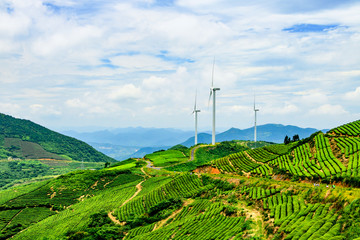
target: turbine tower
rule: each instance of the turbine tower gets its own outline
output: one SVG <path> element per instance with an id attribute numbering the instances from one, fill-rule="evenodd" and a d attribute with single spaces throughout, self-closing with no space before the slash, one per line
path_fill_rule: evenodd
<path id="1" fill-rule="evenodd" d="M 216 103 L 216 97 L 215 97 L 217 89 L 218 90 L 220 90 L 220 88 L 218 88 L 214 87 L 213 82 L 214 84 L 214 71 L 215 57 L 214 57 L 212 73 L 212 84 L 210 90 L 209 103 L 212 95 L 213 97 L 213 110 L 212 127 L 212 145 L 215 145 L 215 121 Z"/>
<path id="2" fill-rule="evenodd" d="M 192 113 L 193 114 L 195 114 L 195 144 L 196 146 L 198 142 L 197 139 L 197 113 L 201 111 L 198 109 L 197 108 L 196 101 L 197 103 L 197 93 L 196 91 L 195 100 L 194 109 Z"/>
<path id="3" fill-rule="evenodd" d="M 254 95 L 254 111 L 255 115 L 254 130 L 254 137 L 255 147 L 256 149 L 257 134 L 256 125 L 257 127 L 257 111 L 259 111 L 259 109 L 256 109 L 255 102 L 255 93 Z"/>

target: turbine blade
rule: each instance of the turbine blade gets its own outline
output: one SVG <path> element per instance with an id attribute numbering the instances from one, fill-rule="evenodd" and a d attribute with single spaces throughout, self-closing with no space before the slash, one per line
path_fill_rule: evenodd
<path id="1" fill-rule="evenodd" d="M 211 99 L 212 93 L 212 89 L 210 89 L 210 91 L 208 103 L 208 107 L 209 107 Z"/>
<path id="2" fill-rule="evenodd" d="M 212 83 L 211 87 L 213 87 L 214 77 L 214 71 L 215 59 L 215 55 L 214 57 L 213 63 L 212 74 Z"/>
<path id="3" fill-rule="evenodd" d="M 254 111 L 256 111 L 255 100 L 255 92 L 254 95 Z"/>
<path id="4" fill-rule="evenodd" d="M 197 105 L 197 92 L 196 90 L 195 100 L 194 111 L 198 109 L 196 109 Z"/>

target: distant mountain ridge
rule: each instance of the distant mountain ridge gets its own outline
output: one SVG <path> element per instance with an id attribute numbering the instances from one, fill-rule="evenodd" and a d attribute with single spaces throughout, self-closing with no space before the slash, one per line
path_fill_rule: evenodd
<path id="1" fill-rule="evenodd" d="M 194 132 L 168 128 L 139 128 L 122 128 L 111 130 L 107 130 L 81 133 L 73 131 L 65 131 L 63 133 L 79 139 L 86 142 L 98 150 L 118 160 L 123 160 L 132 157 L 142 157 L 145 155 L 161 149 L 165 150 L 175 145 L 180 144 L 189 147 L 194 145 Z M 299 134 L 300 138 L 305 138 L 309 136 L 313 133 L 320 130 L 313 128 L 301 128 L 296 126 L 277 124 L 266 124 L 257 126 L 258 137 L 256 138 L 259 140 L 278 143 L 282 143 L 286 135 L 291 137 L 296 134 Z M 245 129 L 231 128 L 226 131 L 217 134 L 216 142 L 236 140 L 254 140 L 254 127 Z M 211 143 L 211 134 L 202 132 L 198 134 L 198 143 Z"/>
<path id="2" fill-rule="evenodd" d="M 106 130 L 91 132 L 62 131 L 62 133 L 76 138 L 89 143 L 103 143 L 116 145 L 120 146 L 139 147 L 150 147 L 172 146 L 184 141 L 193 135 L 193 131 L 185 131 L 177 129 L 169 128 L 145 128 L 139 127 L 135 128 L 132 127 L 128 128 L 121 128 L 110 130 Z"/>
<path id="3" fill-rule="evenodd" d="M 309 136 L 313 133 L 320 130 L 313 128 L 302 128 L 295 126 L 290 125 L 274 124 L 266 124 L 257 126 L 257 140 L 277 143 L 282 143 L 284 140 L 284 138 L 287 134 L 290 138 L 296 134 L 298 134 L 301 138 L 305 138 Z M 242 130 L 235 128 L 231 128 L 224 132 L 216 134 L 216 142 L 228 141 L 235 140 L 254 140 L 254 127 L 253 127 Z M 211 143 L 211 134 L 203 133 L 198 134 L 198 143 L 204 143 L 208 144 Z M 188 147 L 194 145 L 194 137 L 192 137 L 187 140 L 181 144 Z M 327 131 L 326 129 L 322 131 Z"/>
<path id="4" fill-rule="evenodd" d="M 30 121 L 16 118 L 0 113 L 0 159 L 11 157 L 14 158 L 37 159 L 44 159 L 72 160 L 90 162 L 111 162 L 115 160 L 94 149 L 94 148 L 83 142 L 71 137 L 66 136 L 46 128 Z"/>

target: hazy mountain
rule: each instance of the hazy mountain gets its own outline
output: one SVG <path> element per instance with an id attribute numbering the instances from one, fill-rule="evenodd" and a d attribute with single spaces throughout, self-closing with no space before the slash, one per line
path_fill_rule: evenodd
<path id="1" fill-rule="evenodd" d="M 297 134 L 302 138 L 305 138 L 309 136 L 313 133 L 319 131 L 319 130 L 312 128 L 301 128 L 296 126 L 276 124 L 267 124 L 263 125 L 257 126 L 257 140 L 279 143 L 283 142 L 286 135 L 291 137 Z M 223 141 L 240 140 L 254 140 L 254 128 L 253 127 L 242 130 L 235 128 L 231 128 L 224 132 L 216 134 L 216 141 L 219 142 Z M 211 134 L 200 133 L 198 136 L 198 143 L 211 143 Z M 180 144 L 188 147 L 194 145 L 194 137 L 191 137 L 186 141 Z"/>
<path id="2" fill-rule="evenodd" d="M 146 147 L 167 146 L 172 146 L 184 141 L 193 135 L 193 131 L 185 131 L 177 129 L 165 128 L 144 128 L 138 127 L 136 128 L 120 128 L 111 130 L 107 130 L 92 132 L 85 132 L 81 133 L 74 131 L 63 131 L 64 134 L 68 135 L 89 143 L 105 143 L 122 146 L 142 147 Z"/>
<path id="3" fill-rule="evenodd" d="M 153 152 L 161 150 L 166 150 L 170 148 L 172 146 L 164 146 L 162 147 L 145 147 L 140 149 L 130 156 L 129 157 L 137 158 L 141 158 L 145 156 L 147 154 L 153 153 Z"/>
<path id="4" fill-rule="evenodd" d="M 132 157 L 141 157 L 152 152 L 163 149 L 165 150 L 172 146 L 176 145 L 180 143 L 188 147 L 194 145 L 194 135 L 193 131 L 186 131 L 168 128 L 123 128 L 108 130 L 81 133 L 73 131 L 66 131 L 63 133 L 87 142 L 96 149 L 101 152 L 118 160 L 123 160 Z M 290 125 L 286 126 L 279 124 L 266 124 L 257 127 L 258 137 L 256 139 L 271 142 L 282 143 L 286 135 L 291 137 L 296 134 L 299 134 L 300 138 L 304 138 L 319 130 L 312 128 L 302 128 Z M 254 127 L 242 130 L 235 128 L 231 128 L 226 131 L 217 134 L 216 142 L 235 140 L 253 140 L 254 136 Z M 202 132 L 198 134 L 198 143 L 211 143 L 211 134 Z"/>
<path id="5" fill-rule="evenodd" d="M 92 146 L 97 150 L 117 160 L 121 161 L 130 158 L 130 157 L 135 158 L 141 158 L 147 154 L 152 153 L 155 151 L 162 150 L 166 150 L 172 146 L 147 147 L 125 146 L 111 144 L 105 143 L 88 143 Z"/>

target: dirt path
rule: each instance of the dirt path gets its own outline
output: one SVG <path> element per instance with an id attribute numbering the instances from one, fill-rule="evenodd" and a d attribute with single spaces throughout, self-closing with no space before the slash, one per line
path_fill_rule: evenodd
<path id="1" fill-rule="evenodd" d="M 130 201 L 139 194 L 142 189 L 142 188 L 141 184 L 146 180 L 144 180 L 136 185 L 137 191 L 128 199 L 124 202 L 122 204 L 120 207 L 124 206 L 124 205 Z M 114 210 L 110 212 L 109 211 L 108 216 L 114 223 L 119 225 L 123 225 L 119 220 L 118 221 L 114 215 L 113 217 Z"/>
<path id="2" fill-rule="evenodd" d="M 240 207 L 245 210 L 244 211 L 246 215 L 246 219 L 252 219 L 253 221 L 253 226 L 251 235 L 256 236 L 264 235 L 264 223 L 263 221 L 261 212 L 254 208 L 246 205 L 245 204 L 241 204 Z"/>
<path id="3" fill-rule="evenodd" d="M 245 151 L 244 150 L 245 155 L 251 160 L 259 164 L 264 165 L 264 163 L 263 162 L 259 162 L 257 161 L 253 158 Z"/>
<path id="4" fill-rule="evenodd" d="M 145 175 L 146 176 L 149 178 L 152 176 L 150 175 L 145 171 L 143 167 L 142 166 L 141 170 Z"/>
<path id="5" fill-rule="evenodd" d="M 186 200 L 181 208 L 173 212 L 171 215 L 164 219 L 160 221 L 156 224 L 155 225 L 152 231 L 153 231 L 157 229 L 162 227 L 169 219 L 173 218 L 182 211 L 184 207 L 189 205 L 190 204 L 195 200 L 191 199 L 188 199 L 190 200 Z"/>
<path id="6" fill-rule="evenodd" d="M 3 227 L 2 231 L 4 229 L 12 223 L 13 219 L 19 215 L 24 209 L 22 209 L 15 215 L 14 215 L 6 225 L 7 226 Z"/>
<path id="7" fill-rule="evenodd" d="M 194 159 L 195 151 L 199 148 L 209 146 L 207 145 L 201 145 L 194 147 L 191 151 L 190 157 L 189 161 L 193 161 Z"/>
<path id="8" fill-rule="evenodd" d="M 156 229 L 160 228 L 170 219 L 175 217 L 183 208 L 182 206 L 181 208 L 173 212 L 171 215 L 157 223 L 155 225 L 152 231 L 156 230 Z"/>
<path id="9" fill-rule="evenodd" d="M 147 166 L 146 167 L 158 170 L 159 170 L 163 167 L 154 167 L 152 163 L 149 161 L 145 160 L 147 164 Z"/>

